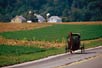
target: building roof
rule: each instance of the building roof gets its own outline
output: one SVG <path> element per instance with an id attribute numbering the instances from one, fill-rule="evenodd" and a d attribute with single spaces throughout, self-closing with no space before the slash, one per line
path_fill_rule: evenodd
<path id="1" fill-rule="evenodd" d="M 22 20 L 27 20 L 22 16 L 15 16 Z"/>
<path id="2" fill-rule="evenodd" d="M 17 16 L 15 17 L 12 19 L 11 18 L 11 22 L 18 23 L 25 22 L 26 20 L 27 19 L 22 16 Z"/>
<path id="3" fill-rule="evenodd" d="M 42 16 L 37 14 L 35 14 L 36 18 L 37 16 L 38 22 L 44 22 L 45 20 L 46 19 Z"/>
<path id="4" fill-rule="evenodd" d="M 48 19 L 54 19 L 52 18 L 57 19 L 62 19 L 60 17 L 56 16 L 52 16 Z"/>
<path id="5" fill-rule="evenodd" d="M 54 23 L 55 22 L 62 22 L 62 18 L 61 18 L 57 16 L 50 16 L 52 17 L 48 18 L 48 22 Z"/>

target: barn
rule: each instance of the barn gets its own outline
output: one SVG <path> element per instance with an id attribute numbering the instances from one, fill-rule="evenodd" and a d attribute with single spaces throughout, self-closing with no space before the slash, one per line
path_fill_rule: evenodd
<path id="1" fill-rule="evenodd" d="M 62 23 L 62 18 L 61 18 L 57 16 L 50 16 L 52 17 L 48 18 L 48 22 L 51 23 Z"/>
<path id="2" fill-rule="evenodd" d="M 42 23 L 46 21 L 44 17 L 38 14 L 34 14 L 37 18 L 39 23 Z"/>
<path id="3" fill-rule="evenodd" d="M 11 18 L 11 23 L 21 23 L 26 22 L 26 18 L 25 18 L 22 16 L 18 16 L 14 17 L 12 20 Z"/>

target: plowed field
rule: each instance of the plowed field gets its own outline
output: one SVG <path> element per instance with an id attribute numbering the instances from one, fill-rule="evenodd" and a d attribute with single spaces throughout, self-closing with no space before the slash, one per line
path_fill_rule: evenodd
<path id="1" fill-rule="evenodd" d="M 0 32 L 15 31 L 20 30 L 28 30 L 38 28 L 49 26 L 53 25 L 52 24 L 48 24 L 42 23 L 44 24 L 38 23 L 31 23 L 33 24 L 25 23 L 0 23 Z"/>

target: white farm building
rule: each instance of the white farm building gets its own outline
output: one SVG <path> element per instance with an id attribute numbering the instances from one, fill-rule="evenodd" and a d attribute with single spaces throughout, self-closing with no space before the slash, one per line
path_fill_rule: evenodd
<path id="1" fill-rule="evenodd" d="M 48 22 L 51 23 L 62 23 L 62 18 L 61 18 L 57 16 L 50 16 L 52 17 L 48 18 Z"/>
<path id="2" fill-rule="evenodd" d="M 14 17 L 12 20 L 11 18 L 11 23 L 19 23 L 26 22 L 26 19 L 22 16 L 18 16 Z"/>

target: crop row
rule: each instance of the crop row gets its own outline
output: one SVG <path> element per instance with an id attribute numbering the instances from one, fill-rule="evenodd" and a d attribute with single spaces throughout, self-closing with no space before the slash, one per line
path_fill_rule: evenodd
<path id="1" fill-rule="evenodd" d="M 10 32 L 6 32 L 0 33 L 0 36 L 2 36 L 6 38 L 12 39 L 25 40 L 34 40 L 49 41 L 61 41 L 66 40 L 66 36 L 67 37 L 69 32 L 78 33 L 82 34 L 81 35 L 81 40 L 94 39 L 102 37 L 102 25 L 76 25 L 62 24 L 58 24 L 51 26 L 37 29 L 31 30 L 16 31 Z"/>

